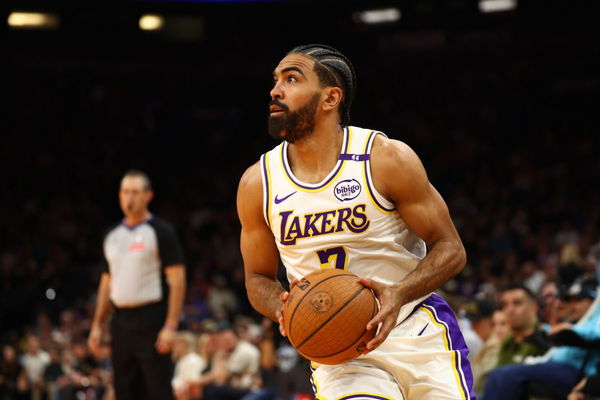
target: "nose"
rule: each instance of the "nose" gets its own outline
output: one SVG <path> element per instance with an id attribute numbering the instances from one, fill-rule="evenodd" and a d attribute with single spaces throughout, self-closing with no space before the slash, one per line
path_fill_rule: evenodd
<path id="1" fill-rule="evenodd" d="M 270 92 L 271 99 L 274 100 L 279 100 L 284 98 L 283 91 L 279 82 L 279 80 L 273 87 Z"/>

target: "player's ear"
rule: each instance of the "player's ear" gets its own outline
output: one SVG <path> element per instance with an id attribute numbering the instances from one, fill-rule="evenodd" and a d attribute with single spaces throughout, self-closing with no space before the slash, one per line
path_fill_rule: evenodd
<path id="1" fill-rule="evenodd" d="M 328 111 L 333 110 L 339 106 L 343 98 L 343 94 L 342 90 L 338 87 L 328 87 L 324 93 L 325 98 L 323 104 L 323 110 Z"/>

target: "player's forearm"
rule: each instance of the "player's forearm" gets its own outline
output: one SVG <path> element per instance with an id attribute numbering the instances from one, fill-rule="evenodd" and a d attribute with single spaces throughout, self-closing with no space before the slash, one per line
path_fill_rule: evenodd
<path id="1" fill-rule="evenodd" d="M 277 311 L 283 307 L 283 303 L 280 297 L 285 290 L 279 282 L 263 275 L 254 274 L 246 278 L 246 287 L 249 300 L 256 311 L 276 322 L 277 322 Z"/>
<path id="2" fill-rule="evenodd" d="M 463 269 L 466 262 L 466 254 L 464 248 L 460 242 L 456 241 L 439 241 L 430 249 L 428 255 L 420 261 L 415 270 L 406 276 L 402 281 L 395 285 L 401 289 L 402 296 L 405 303 L 414 300 L 434 291 L 440 287 L 447 281 L 456 275 Z"/>
<path id="3" fill-rule="evenodd" d="M 178 328 L 181 313 L 185 296 L 186 283 L 185 280 L 185 271 L 184 267 L 175 267 L 179 269 L 168 277 L 169 289 L 168 307 L 167 314 L 165 321 L 165 325 L 174 329 Z"/>

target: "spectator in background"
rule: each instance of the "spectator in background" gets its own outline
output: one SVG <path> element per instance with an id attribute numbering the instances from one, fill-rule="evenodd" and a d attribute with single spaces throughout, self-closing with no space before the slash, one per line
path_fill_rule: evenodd
<path id="1" fill-rule="evenodd" d="M 76 312 L 72 309 L 66 309 L 61 312 L 59 318 L 60 323 L 58 327 L 53 330 L 53 338 L 56 343 L 63 345 L 70 343 L 74 340 L 80 340 L 84 338 L 82 334 L 82 328 L 76 316 Z"/>
<path id="2" fill-rule="evenodd" d="M 546 278 L 546 274 L 544 272 L 534 261 L 529 260 L 522 263 L 520 267 L 520 273 L 523 278 L 523 285 L 527 287 L 532 293 L 538 293 Z"/>
<path id="3" fill-rule="evenodd" d="M 469 356 L 469 360 L 473 360 L 479 352 L 492 332 L 492 316 L 495 308 L 493 303 L 489 301 L 477 299 L 469 302 L 466 306 L 464 312 L 465 316 L 461 320 L 461 330 L 470 351 Z"/>
<path id="4" fill-rule="evenodd" d="M 90 375 L 95 374 L 98 367 L 98 363 L 94 357 L 90 353 L 88 348 L 84 342 L 75 341 L 77 342 L 72 343 L 71 348 L 76 359 L 77 369 L 86 375 Z"/>
<path id="5" fill-rule="evenodd" d="M 520 363 L 528 356 L 535 356 L 543 354 L 548 349 L 548 344 L 544 332 L 539 329 L 538 317 L 537 315 L 539 307 L 535 295 L 525 286 L 518 284 L 513 284 L 501 293 L 501 306 L 510 327 L 510 334 L 504 341 L 501 346 L 498 358 L 498 365 L 505 365 L 509 364 Z"/>
<path id="6" fill-rule="evenodd" d="M 559 324 L 554 327 L 554 331 L 568 329 L 583 317 L 590 307 L 597 295 L 597 281 L 595 277 L 591 278 L 582 277 L 582 278 L 576 280 L 569 288 L 566 294 L 564 295 L 564 299 L 567 303 L 568 313 L 565 321 Z"/>
<path id="7" fill-rule="evenodd" d="M 211 385 L 225 385 L 228 377 L 227 368 L 227 364 L 230 350 L 228 345 L 225 344 L 221 338 L 221 331 L 217 322 L 211 319 L 208 319 L 202 322 L 202 332 L 198 339 L 197 346 L 199 354 L 206 360 L 208 364 L 204 370 L 203 370 L 196 388 L 191 390 L 195 393 L 204 393 L 205 388 Z"/>
<path id="8" fill-rule="evenodd" d="M 101 400 L 112 400 L 115 398 L 113 381 L 113 371 L 111 359 L 111 348 L 110 343 L 104 341 L 101 342 L 99 350 L 95 357 L 98 364 L 97 375 L 99 379 L 99 385 L 104 388 L 104 396 Z"/>
<path id="9" fill-rule="evenodd" d="M 222 339 L 225 343 L 226 348 L 231 350 L 228 361 L 229 383 L 233 388 L 248 389 L 255 388 L 258 379 L 260 379 L 260 354 L 258 348 L 246 339 L 239 337 L 234 330 L 224 330 Z M 215 400 L 220 398 L 216 396 Z"/>
<path id="10" fill-rule="evenodd" d="M 19 361 L 16 350 L 12 345 L 7 344 L 2 347 L 2 352 L 0 360 L 0 400 L 28 400 L 31 398 L 29 394 L 26 374 L 24 369 Z"/>
<path id="11" fill-rule="evenodd" d="M 67 347 L 62 350 L 61 357 L 61 368 L 62 374 L 57 377 L 55 391 L 59 400 L 64 400 L 62 399 L 71 400 L 76 398 L 78 390 L 89 383 L 89 378 L 83 373 L 79 367 L 77 358 L 74 352 L 71 348 Z"/>
<path id="12" fill-rule="evenodd" d="M 541 321 L 544 326 L 544 330 L 549 330 L 555 325 L 562 321 L 564 317 L 562 303 L 560 295 L 560 289 L 556 281 L 552 280 L 544 283 L 541 287 L 538 293 L 538 299 L 540 306 L 540 314 L 542 321 Z"/>
<path id="13" fill-rule="evenodd" d="M 256 340 L 256 344 L 260 351 L 261 357 L 261 363 L 260 361 L 262 379 L 265 386 L 275 387 L 277 382 L 277 347 L 275 330 L 278 329 L 270 319 L 263 317 L 261 321 L 260 330 L 260 337 Z"/>
<path id="14" fill-rule="evenodd" d="M 228 284 L 227 278 L 222 273 L 216 273 L 213 277 L 211 286 L 208 291 L 206 301 L 207 306 L 213 318 L 217 320 L 227 320 L 233 313 L 237 307 L 237 297 Z"/>
<path id="15" fill-rule="evenodd" d="M 257 347 L 251 343 L 243 339 L 239 338 L 233 329 L 225 329 L 219 333 L 218 339 L 219 357 L 222 357 L 220 361 L 226 360 L 223 365 L 226 367 L 221 369 L 214 374 L 212 382 L 205 386 L 203 392 L 203 400 L 239 400 L 243 399 L 262 387 L 262 383 L 260 375 L 260 353 Z"/>
<path id="16" fill-rule="evenodd" d="M 57 343 L 54 336 L 54 328 L 52 322 L 49 317 L 46 313 L 41 312 L 37 315 L 35 327 L 31 333 L 37 337 L 39 344 L 42 349 L 49 349 L 55 346 Z"/>
<path id="17" fill-rule="evenodd" d="M 559 346 L 551 350 L 545 362 L 529 365 L 510 365 L 498 368 L 490 373 L 485 389 L 485 400 L 520 400 L 527 395 L 528 385 L 535 383 L 544 390 L 549 392 L 555 398 L 566 398 L 574 386 L 579 382 L 583 375 L 594 375 L 597 371 L 597 366 L 600 361 L 600 354 L 598 342 L 600 338 L 600 331 L 597 326 L 600 322 L 600 308 L 597 302 L 593 309 L 590 308 L 596 295 L 596 283 L 595 279 L 587 282 L 575 282 L 570 288 L 568 293 L 569 305 L 572 311 L 572 319 L 579 322 L 575 325 L 568 323 L 563 323 L 556 326 L 549 332 L 551 342 Z"/>
<path id="18" fill-rule="evenodd" d="M 147 175 L 141 171 L 131 170 L 124 175 L 120 183 L 119 199 L 124 218 L 109 231 L 104 240 L 104 250 L 107 267 L 102 275 L 98 291 L 96 308 L 88 339 L 89 348 L 97 354 L 101 342 L 103 325 L 113 307 L 115 311 L 111 321 L 112 357 L 114 372 L 114 385 L 117 400 L 131 400 L 146 399 L 167 400 L 173 397 L 171 382 L 173 367 L 170 353 L 178 328 L 182 306 L 185 295 L 185 271 L 182 248 L 172 227 L 165 221 L 151 214 L 148 207 L 154 195 Z"/>
<path id="19" fill-rule="evenodd" d="M 573 228 L 572 224 L 566 220 L 563 224 L 563 229 L 555 235 L 556 244 L 562 244 L 560 250 L 559 268 L 558 270 L 560 281 L 566 285 L 570 285 L 584 272 L 582 267 L 583 261 L 580 252 L 578 241 L 579 234 Z"/>
<path id="20" fill-rule="evenodd" d="M 26 340 L 26 349 L 21 358 L 21 362 L 25 371 L 28 382 L 28 384 L 32 394 L 32 400 L 40 400 L 45 392 L 45 384 L 43 375 L 45 369 L 50 363 L 50 356 L 46 351 L 42 349 L 38 337 L 34 335 L 29 335 Z"/>
<path id="21" fill-rule="evenodd" d="M 51 400 L 59 399 L 58 394 L 59 390 L 57 381 L 63 374 L 63 370 L 61 360 L 61 353 L 58 347 L 54 347 L 49 349 L 50 361 L 49 365 L 45 368 L 44 373 L 44 380 L 46 384 L 47 396 L 48 399 Z"/>
<path id="22" fill-rule="evenodd" d="M 498 362 L 498 355 L 503 342 L 510 333 L 510 328 L 503 310 L 498 309 L 493 312 L 492 319 L 492 328 L 490 335 L 480 350 L 472 361 L 472 367 L 474 379 L 474 388 L 477 395 L 481 396 L 483 393 L 488 373 L 496 367 Z"/>
<path id="23" fill-rule="evenodd" d="M 202 371 L 206 368 L 207 364 L 205 359 L 195 352 L 196 342 L 196 338 L 194 334 L 190 332 L 179 332 L 173 346 L 173 357 L 175 361 L 175 370 L 173 378 L 171 382 L 174 394 L 176 400 L 187 400 L 198 396 L 194 389 L 199 382 Z"/>

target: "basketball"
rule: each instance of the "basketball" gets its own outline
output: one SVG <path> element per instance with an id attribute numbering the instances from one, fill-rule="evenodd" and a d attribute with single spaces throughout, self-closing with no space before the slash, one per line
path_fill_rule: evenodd
<path id="1" fill-rule="evenodd" d="M 317 363 L 326 364 L 340 364 L 358 357 L 364 350 L 368 342 L 374 337 L 376 329 L 366 330 L 367 323 L 374 317 L 378 310 L 378 305 L 372 290 L 361 284 L 357 275 L 344 270 L 332 268 L 313 272 L 302 278 L 290 291 L 290 295 L 284 306 L 283 315 L 285 331 L 289 340 L 302 356 Z"/>

